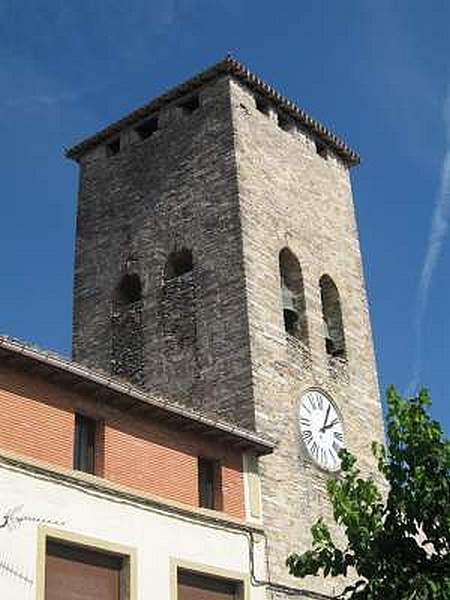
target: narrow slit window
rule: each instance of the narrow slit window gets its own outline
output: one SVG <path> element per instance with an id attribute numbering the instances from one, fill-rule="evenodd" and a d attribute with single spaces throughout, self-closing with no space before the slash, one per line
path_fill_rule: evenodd
<path id="1" fill-rule="evenodd" d="M 266 115 L 269 115 L 270 111 L 270 105 L 268 101 L 264 98 L 261 96 L 256 96 L 255 99 L 256 106 L 257 110 Z"/>
<path id="2" fill-rule="evenodd" d="M 158 129 L 158 118 L 154 117 L 145 121 L 135 128 L 135 131 L 138 135 L 141 141 L 147 139 L 153 135 Z"/>
<path id="3" fill-rule="evenodd" d="M 108 143 L 107 146 L 107 150 L 108 156 L 112 156 L 116 155 L 120 152 L 121 148 L 121 142 L 120 137 L 119 137 L 114 140 Z"/>
<path id="4" fill-rule="evenodd" d="M 327 145 L 324 143 L 320 141 L 316 141 L 315 143 L 316 149 L 317 154 L 321 157 L 325 159 L 326 159 L 328 154 Z"/>
<path id="5" fill-rule="evenodd" d="M 198 462 L 198 480 L 199 502 L 199 506 L 205 508 L 217 510 L 220 510 L 221 506 L 221 492 L 220 469 L 220 465 L 218 461 L 202 457 L 199 457 Z"/>
<path id="6" fill-rule="evenodd" d="M 73 469 L 88 473 L 95 474 L 96 465 L 95 462 L 97 438 L 97 420 L 78 413 L 75 416 L 75 429 Z"/>
<path id="7" fill-rule="evenodd" d="M 284 114 L 282 113 L 278 113 L 277 116 L 277 122 L 279 127 L 285 131 L 288 131 L 290 128 L 292 123 L 290 119 Z"/>
<path id="8" fill-rule="evenodd" d="M 194 95 L 178 105 L 182 108 L 184 114 L 188 115 L 193 113 L 194 112 L 199 109 L 200 105 L 200 100 L 198 95 Z"/>

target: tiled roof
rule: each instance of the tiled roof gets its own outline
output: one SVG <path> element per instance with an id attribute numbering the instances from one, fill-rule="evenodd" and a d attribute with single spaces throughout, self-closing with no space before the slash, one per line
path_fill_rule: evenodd
<path id="1" fill-rule="evenodd" d="M 282 111 L 290 116 L 327 145 L 350 166 L 360 163 L 360 156 L 343 141 L 318 121 L 312 117 L 290 100 L 283 96 L 270 85 L 253 73 L 244 65 L 229 54 L 226 58 L 139 108 L 123 118 L 111 124 L 94 135 L 71 147 L 66 152 L 66 156 L 76 160 L 83 155 L 86 151 L 127 127 L 131 125 L 176 99 L 189 93 L 222 75 L 228 75 L 238 80 L 254 91 L 264 96 Z"/>
<path id="2" fill-rule="evenodd" d="M 52 352 L 44 351 L 16 339 L 0 335 L 0 363 L 14 365 L 27 371 L 40 374 L 64 385 L 68 385 L 75 390 L 79 387 L 84 393 L 103 394 L 110 401 L 127 410 L 135 406 L 147 410 L 149 415 L 174 423 L 182 429 L 184 427 L 200 434 L 205 432 L 218 438 L 221 442 L 253 450 L 258 454 L 270 454 L 276 445 L 272 441 L 256 433 L 179 404 L 170 399 L 159 397 L 122 380 L 72 361 Z"/>

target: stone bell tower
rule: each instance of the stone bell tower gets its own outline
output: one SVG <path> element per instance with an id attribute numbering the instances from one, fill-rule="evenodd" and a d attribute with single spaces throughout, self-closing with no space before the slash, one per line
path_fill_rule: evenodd
<path id="1" fill-rule="evenodd" d="M 306 550 L 310 541 L 309 527 L 319 514 L 330 514 L 324 484 L 330 472 L 336 472 L 335 456 L 343 443 L 358 455 L 366 472 L 374 468 L 369 442 L 384 437 L 368 310 L 352 196 L 349 169 L 359 161 L 357 154 L 328 130 L 230 57 L 139 109 L 67 151 L 81 168 L 77 230 L 73 346 L 74 359 L 103 369 L 176 402 L 189 404 L 272 436 L 278 443 L 277 451 L 260 462 L 264 527 L 267 535 L 270 580 L 277 584 L 330 593 L 333 585 L 327 580 L 298 581 L 288 576 L 284 562 L 290 552 Z"/>

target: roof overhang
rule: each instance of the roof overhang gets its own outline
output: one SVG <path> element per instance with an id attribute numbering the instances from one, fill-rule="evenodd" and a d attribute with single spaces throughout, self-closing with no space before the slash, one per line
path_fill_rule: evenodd
<path id="1" fill-rule="evenodd" d="M 9 337 L 0 336 L 0 364 L 6 365 L 35 374 L 76 391 L 106 400 L 110 405 L 126 411 L 135 411 L 152 418 L 160 419 L 181 429 L 194 432 L 214 438 L 220 443 L 227 444 L 262 455 L 271 453 L 275 446 L 274 442 L 256 433 L 183 406 L 170 399 L 158 397 L 130 384 L 101 372 L 91 369 L 50 352 L 46 352 Z"/>
<path id="2" fill-rule="evenodd" d="M 291 117 L 324 143 L 333 151 L 349 166 L 359 164 L 360 158 L 358 154 L 336 135 L 290 100 L 283 96 L 271 86 L 249 70 L 245 65 L 228 55 L 225 59 L 170 90 L 81 142 L 69 148 L 66 152 L 66 157 L 77 160 L 89 150 L 127 127 L 132 125 L 167 104 L 183 96 L 192 92 L 222 75 L 230 75 L 254 91 L 266 97 L 276 106 Z"/>

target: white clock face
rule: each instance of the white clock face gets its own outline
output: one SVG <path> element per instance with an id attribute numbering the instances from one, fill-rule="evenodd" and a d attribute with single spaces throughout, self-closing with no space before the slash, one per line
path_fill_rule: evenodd
<path id="1" fill-rule="evenodd" d="M 340 468 L 340 460 L 338 456 L 339 451 L 344 447 L 344 437 L 342 421 L 333 403 L 322 393 L 316 390 L 311 390 L 304 394 L 300 403 L 299 413 L 300 431 L 302 439 L 309 454 L 320 467 L 334 472 Z"/>

